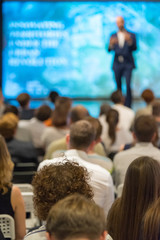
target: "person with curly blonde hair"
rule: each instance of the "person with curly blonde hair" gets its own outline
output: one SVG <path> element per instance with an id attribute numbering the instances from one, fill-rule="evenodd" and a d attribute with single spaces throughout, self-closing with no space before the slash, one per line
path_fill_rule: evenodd
<path id="1" fill-rule="evenodd" d="M 15 228 L 16 240 L 22 240 L 24 236 L 26 231 L 25 224 L 25 211 L 23 199 L 20 191 L 18 187 L 12 185 L 11 178 L 12 180 L 12 174 L 14 166 L 7 148 L 4 138 L 0 135 L 0 214 L 7 214 L 13 217 L 15 221 Z"/>
<path id="2" fill-rule="evenodd" d="M 85 196 L 86 198 L 91 199 L 93 198 L 93 192 L 91 187 L 89 184 L 90 178 L 86 168 L 82 167 L 78 163 L 69 161 L 64 157 L 61 157 L 62 162 L 57 163 L 55 158 L 55 164 L 51 163 L 51 164 L 42 168 L 35 175 L 32 182 L 34 195 L 33 199 L 34 203 L 35 213 L 39 219 L 45 221 L 47 218 L 50 208 L 60 200 L 71 194 L 78 193 Z M 40 240 L 45 239 L 45 230 L 46 232 L 45 224 L 38 229 L 27 234 L 24 240 Z"/>

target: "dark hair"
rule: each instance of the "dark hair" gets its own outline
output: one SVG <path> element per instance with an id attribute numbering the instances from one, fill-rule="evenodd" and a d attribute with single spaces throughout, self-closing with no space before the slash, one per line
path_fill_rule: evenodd
<path id="1" fill-rule="evenodd" d="M 116 90 L 118 91 L 114 91 L 111 95 L 111 101 L 116 104 L 118 103 L 122 103 L 123 101 L 123 96 L 121 90 Z"/>
<path id="2" fill-rule="evenodd" d="M 49 118 L 50 118 L 52 110 L 51 109 L 48 105 L 43 105 L 39 107 L 35 112 L 35 117 L 40 121 L 44 121 L 48 119 Z"/>
<path id="3" fill-rule="evenodd" d="M 104 114 L 105 115 L 107 116 L 108 112 L 111 108 L 109 104 L 105 103 L 101 105 L 100 108 L 100 115 L 99 113 L 100 116 Z"/>
<path id="4" fill-rule="evenodd" d="M 151 103 L 154 99 L 154 94 L 151 89 L 146 89 L 142 92 L 141 96 L 143 99 L 147 104 Z"/>
<path id="5" fill-rule="evenodd" d="M 19 103 L 22 108 L 26 107 L 30 100 L 30 95 L 27 93 L 21 93 L 21 95 L 20 93 L 16 99 Z"/>
<path id="6" fill-rule="evenodd" d="M 89 116 L 89 112 L 88 111 L 85 107 L 81 105 L 78 105 L 76 106 L 71 109 L 69 114 L 71 122 L 73 123 L 79 121 L 79 120 L 83 120 L 85 117 Z"/>
<path id="7" fill-rule="evenodd" d="M 81 120 L 71 125 L 70 130 L 70 144 L 71 148 L 79 149 L 80 150 L 87 149 L 94 140 L 95 138 L 95 131 L 92 125 L 88 121 L 84 120 Z"/>
<path id="8" fill-rule="evenodd" d="M 3 114 L 10 113 L 8 112 L 13 113 L 17 116 L 19 116 L 19 112 L 17 107 L 13 105 L 7 105 L 5 108 L 4 112 L 3 113 Z"/>
<path id="9" fill-rule="evenodd" d="M 145 239 L 154 240 L 159 240 L 160 238 L 160 196 L 153 204 L 150 209 L 146 212 L 143 223 L 142 236 L 143 236 L 142 239 L 147 240 Z"/>
<path id="10" fill-rule="evenodd" d="M 55 103 L 56 99 L 59 95 L 58 92 L 54 91 L 52 91 L 50 92 L 48 97 L 51 102 L 54 103 Z"/>
<path id="11" fill-rule="evenodd" d="M 147 210 L 151 205 L 160 195 L 160 164 L 155 160 L 147 156 L 143 156 L 136 159 L 132 162 L 128 168 L 126 175 L 123 189 L 121 198 L 115 201 L 110 210 L 108 215 L 107 224 L 107 230 L 108 232 L 114 240 L 134 240 L 139 238 L 141 227 L 142 220 Z"/>
<path id="12" fill-rule="evenodd" d="M 86 120 L 90 123 L 91 123 L 91 124 L 93 127 L 95 131 L 95 140 L 99 140 L 100 137 L 102 133 L 102 126 L 99 120 L 93 117 L 89 116 L 83 119 Z"/>
<path id="13" fill-rule="evenodd" d="M 35 211 L 37 216 L 42 220 L 46 220 L 50 209 L 56 203 L 60 200 L 69 195 L 74 193 L 78 193 L 83 195 L 90 199 L 93 197 L 93 192 L 91 187 L 88 183 L 90 179 L 89 175 L 87 171 L 84 167 L 78 165 L 78 163 L 68 161 L 64 162 L 52 164 L 48 166 L 44 166 L 41 170 L 36 173 L 32 181 L 34 196 L 33 198 Z"/>
<path id="14" fill-rule="evenodd" d="M 152 104 L 152 115 L 155 117 L 159 117 L 160 115 L 160 101 L 154 101 Z"/>
<path id="15" fill-rule="evenodd" d="M 133 130 L 139 142 L 151 142 L 152 138 L 155 132 L 156 134 L 157 132 L 157 126 L 155 121 L 153 117 L 154 116 L 150 116 L 145 115 L 141 116 L 136 119 L 135 120 Z"/>
<path id="16" fill-rule="evenodd" d="M 52 122 L 53 126 L 58 127 L 62 127 L 67 125 L 67 120 L 69 113 L 72 103 L 72 100 L 70 98 L 64 97 L 57 97 L 55 103 L 55 110 L 53 111 L 52 118 Z"/>
<path id="17" fill-rule="evenodd" d="M 61 200 L 52 207 L 49 213 L 47 220 L 46 229 L 50 236 L 54 236 L 56 240 L 75 239 L 84 238 L 92 240 L 99 239 L 105 230 L 105 218 L 104 211 L 100 207 L 90 200 L 81 195 L 77 194 L 72 195 L 67 197 Z"/>
<path id="18" fill-rule="evenodd" d="M 106 120 L 107 120 L 108 126 L 109 127 L 108 130 L 108 134 L 112 141 L 111 143 L 112 145 L 115 141 L 116 137 L 116 129 L 119 119 L 119 114 L 117 110 L 112 109 L 111 108 L 108 112 Z"/>

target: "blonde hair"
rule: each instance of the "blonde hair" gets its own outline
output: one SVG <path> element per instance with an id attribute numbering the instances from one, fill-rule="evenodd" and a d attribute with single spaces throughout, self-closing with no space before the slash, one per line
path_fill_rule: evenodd
<path id="1" fill-rule="evenodd" d="M 0 189 L 2 189 L 2 194 L 4 194 L 8 191 L 8 187 L 11 187 L 12 183 L 11 184 L 12 175 L 14 164 L 11 159 L 7 146 L 4 139 L 2 135 L 0 135 Z"/>
<path id="2" fill-rule="evenodd" d="M 0 119 L 0 134 L 6 139 L 12 138 L 14 135 L 17 128 L 18 122 L 18 117 L 13 113 L 7 113 L 3 115 Z"/>

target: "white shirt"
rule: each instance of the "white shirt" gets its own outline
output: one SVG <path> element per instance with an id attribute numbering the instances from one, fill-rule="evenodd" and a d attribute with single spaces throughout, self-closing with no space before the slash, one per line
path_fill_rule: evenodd
<path id="1" fill-rule="evenodd" d="M 151 157 L 160 162 L 160 151 L 158 148 L 154 147 L 152 143 L 148 143 L 140 142 L 142 143 L 137 143 L 135 146 L 130 149 L 123 151 L 115 155 L 114 159 L 115 181 L 116 186 L 120 185 L 120 184 L 124 183 L 125 175 L 128 168 L 131 163 L 137 158 L 143 156 L 147 156 Z"/>
<path id="2" fill-rule="evenodd" d="M 41 227 L 28 233 L 24 238 L 24 240 L 46 240 L 46 229 L 45 225 L 42 225 Z"/>
<path id="3" fill-rule="evenodd" d="M 114 188 L 112 178 L 109 172 L 98 165 L 90 163 L 86 161 L 79 157 L 77 150 L 73 149 L 72 149 L 65 152 L 65 156 L 66 156 L 68 160 L 74 161 L 78 163 L 81 166 L 85 167 L 88 171 L 90 175 L 90 180 L 89 184 L 92 186 L 94 194 L 94 200 L 97 204 L 103 208 L 106 216 L 107 216 L 109 210 L 114 200 Z M 64 161 L 66 159 L 63 157 L 58 157 L 60 158 L 55 158 L 50 160 L 46 160 L 40 163 L 38 170 L 42 168 L 43 166 L 53 164 L 55 163 Z"/>
<path id="4" fill-rule="evenodd" d="M 120 129 L 121 128 L 129 130 L 131 126 L 132 125 L 134 120 L 135 114 L 133 110 L 121 104 L 115 104 L 111 107 L 114 109 L 118 111 L 119 115 L 119 121 L 118 125 Z"/>
<path id="5" fill-rule="evenodd" d="M 125 41 L 125 34 L 123 32 L 119 31 L 117 34 L 118 40 L 118 44 L 120 48 L 123 48 Z"/>

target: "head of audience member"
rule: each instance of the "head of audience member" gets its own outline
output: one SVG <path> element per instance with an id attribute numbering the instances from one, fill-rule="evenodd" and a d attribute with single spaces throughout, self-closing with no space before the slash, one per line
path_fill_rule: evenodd
<path id="1" fill-rule="evenodd" d="M 74 123 L 80 120 L 82 120 L 86 117 L 89 116 L 89 113 L 87 109 L 82 105 L 78 105 L 72 108 L 71 109 L 69 114 L 70 122 L 70 123 Z"/>
<path id="2" fill-rule="evenodd" d="M 124 26 L 125 22 L 123 17 L 122 16 L 118 16 L 116 19 L 116 23 L 119 30 L 122 31 L 124 30 Z"/>
<path id="3" fill-rule="evenodd" d="M 69 149 L 74 149 L 83 151 L 87 153 L 92 149 L 95 144 L 95 134 L 96 136 L 95 130 L 91 123 L 90 123 L 86 120 L 81 120 L 72 124 L 70 128 L 70 135 L 69 133 L 66 137 L 67 144 Z"/>
<path id="4" fill-rule="evenodd" d="M 52 91 L 50 92 L 48 97 L 50 101 L 54 104 L 56 100 L 56 99 L 59 95 L 58 92 L 54 91 Z"/>
<path id="5" fill-rule="evenodd" d="M 95 131 L 95 142 L 97 143 L 101 142 L 102 127 L 102 126 L 99 120 L 93 117 L 89 116 L 83 119 L 86 120 L 90 123 L 91 123 L 91 124 L 93 127 Z"/>
<path id="6" fill-rule="evenodd" d="M 4 139 L 2 135 L 0 135 L 0 189 L 2 189 L 2 193 L 4 193 L 4 194 L 8 191 L 8 187 L 11 187 L 12 171 L 13 173 L 14 164 L 11 160 L 11 158 L 6 144 Z"/>
<path id="7" fill-rule="evenodd" d="M 36 173 L 34 177 L 32 182 L 34 195 L 33 199 L 34 203 L 34 206 L 36 214 L 40 220 L 46 220 L 50 209 L 56 203 L 60 200 L 72 194 L 77 193 L 84 195 L 86 198 L 91 199 L 93 198 L 93 192 L 91 187 L 88 183 L 90 178 L 87 170 L 83 167 L 74 162 L 68 161 L 64 158 L 61 158 L 62 162 L 57 164 L 55 158 L 55 163 L 48 166 L 44 166 L 41 170 Z"/>
<path id="8" fill-rule="evenodd" d="M 100 112 L 99 116 L 103 115 L 107 116 L 108 112 L 111 108 L 109 104 L 105 103 L 101 105 L 100 108 Z"/>
<path id="9" fill-rule="evenodd" d="M 57 97 L 55 103 L 55 110 L 53 111 L 52 118 L 52 122 L 53 126 L 61 128 L 66 127 L 68 124 L 68 118 L 70 109 L 72 104 L 72 100 L 70 98 L 64 97 Z"/>
<path id="10" fill-rule="evenodd" d="M 146 115 L 142 115 L 136 119 L 135 120 L 133 128 L 133 133 L 134 137 L 137 142 L 150 142 L 154 143 L 157 139 L 157 125 L 153 116 Z"/>
<path id="11" fill-rule="evenodd" d="M 17 107 L 13 105 L 7 105 L 5 108 L 4 112 L 2 113 L 4 114 L 8 113 L 12 113 L 16 115 L 18 118 L 19 116 L 19 111 Z"/>
<path id="12" fill-rule="evenodd" d="M 16 132 L 18 124 L 18 120 L 19 120 L 17 116 L 13 113 L 7 113 L 3 115 L 0 119 L 0 134 L 7 140 L 12 139 L 14 136 Z"/>
<path id="13" fill-rule="evenodd" d="M 154 95 L 153 91 L 150 89 L 146 89 L 142 92 L 141 96 L 143 100 L 144 100 L 147 105 L 151 103 L 154 99 L 155 98 Z"/>
<path id="14" fill-rule="evenodd" d="M 151 240 L 159 240 L 160 238 L 160 196 L 153 204 L 146 213 L 144 218 L 142 232 L 142 240 L 148 239 Z"/>
<path id="15" fill-rule="evenodd" d="M 27 93 L 21 93 L 21 95 L 20 93 L 16 99 L 21 107 L 22 108 L 27 109 L 29 107 L 30 101 L 30 95 Z"/>
<path id="16" fill-rule="evenodd" d="M 160 122 L 160 101 L 153 101 L 152 106 L 152 114 L 155 119 L 156 122 Z"/>
<path id="17" fill-rule="evenodd" d="M 118 111 L 114 109 L 110 109 L 108 112 L 106 120 L 107 120 L 108 126 L 108 134 L 112 142 L 112 144 L 115 142 L 116 138 L 116 130 L 119 120 L 119 115 Z"/>
<path id="18" fill-rule="evenodd" d="M 118 199 L 114 204 L 108 215 L 107 226 L 107 230 L 111 236 L 115 240 L 128 240 L 128 239 L 132 240 L 139 239 L 141 228 L 142 220 L 146 212 L 153 202 L 160 197 L 160 166 L 159 162 L 147 156 L 143 156 L 136 159 L 132 162 L 128 168 L 126 175 L 124 184 L 121 198 Z"/>
<path id="19" fill-rule="evenodd" d="M 111 95 L 111 101 L 115 104 L 124 104 L 124 100 L 121 90 L 118 90 L 114 91 Z"/>
<path id="20" fill-rule="evenodd" d="M 43 105 L 39 107 L 35 112 L 35 116 L 38 120 L 42 122 L 50 118 L 52 112 L 51 108 L 47 105 Z"/>
<path id="21" fill-rule="evenodd" d="M 49 213 L 47 220 L 46 228 L 47 232 L 47 239 L 50 240 L 88 240 L 105 240 L 106 235 L 105 226 L 105 216 L 103 210 L 97 205 L 93 202 L 81 195 L 77 194 L 72 195 L 67 197 L 61 200 L 52 207 Z"/>

